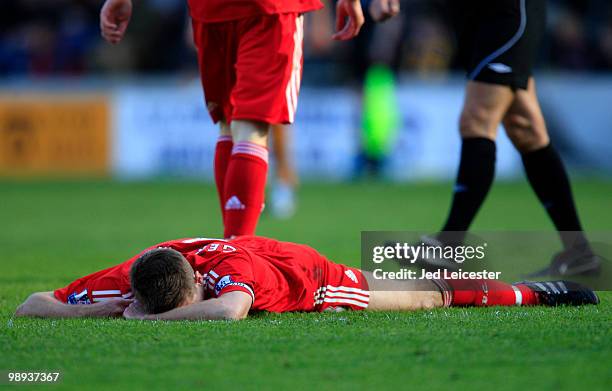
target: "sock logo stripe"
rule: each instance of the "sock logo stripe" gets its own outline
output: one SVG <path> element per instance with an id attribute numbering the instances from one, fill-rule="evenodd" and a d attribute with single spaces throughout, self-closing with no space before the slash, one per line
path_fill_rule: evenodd
<path id="1" fill-rule="evenodd" d="M 515 293 L 516 299 L 516 305 L 521 307 L 523 300 L 522 294 L 519 288 L 513 285 L 512 287 Z"/>
<path id="2" fill-rule="evenodd" d="M 264 147 L 253 143 L 247 142 L 241 142 L 236 144 L 235 144 L 232 150 L 232 154 L 244 154 L 258 157 L 263 160 L 267 163 L 268 161 L 268 150 Z"/>

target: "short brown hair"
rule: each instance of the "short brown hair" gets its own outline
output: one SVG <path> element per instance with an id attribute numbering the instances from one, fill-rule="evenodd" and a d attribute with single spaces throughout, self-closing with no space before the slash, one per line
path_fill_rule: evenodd
<path id="1" fill-rule="evenodd" d="M 165 312 L 180 306 L 195 290 L 193 269 L 180 252 L 170 248 L 158 248 L 146 252 L 135 261 L 130 270 L 130 277 L 132 289 L 136 298 L 147 312 L 153 314 Z"/>

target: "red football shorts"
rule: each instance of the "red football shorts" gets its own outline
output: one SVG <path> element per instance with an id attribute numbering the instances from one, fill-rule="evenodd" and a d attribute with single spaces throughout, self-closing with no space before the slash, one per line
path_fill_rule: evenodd
<path id="1" fill-rule="evenodd" d="M 315 291 L 315 310 L 322 311 L 336 310 L 340 308 L 344 309 L 363 310 L 368 307 L 370 294 L 368 284 L 361 270 L 343 265 L 327 261 L 327 268 L 325 280 L 326 284 Z"/>
<path id="2" fill-rule="evenodd" d="M 254 120 L 273 124 L 293 122 L 297 104 L 302 71 L 303 15 L 295 13 L 260 15 L 228 22 L 208 23 L 193 21 L 194 38 L 198 51 L 199 66 L 207 107 L 214 122 L 224 120 L 229 123 L 233 120 Z"/>

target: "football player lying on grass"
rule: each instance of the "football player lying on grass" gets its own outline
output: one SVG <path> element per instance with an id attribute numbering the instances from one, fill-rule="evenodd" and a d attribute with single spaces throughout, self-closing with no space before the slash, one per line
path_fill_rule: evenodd
<path id="1" fill-rule="evenodd" d="M 578 305 L 599 303 L 595 292 L 574 283 L 559 281 L 553 282 L 508 284 L 494 280 L 376 280 L 371 273 L 332 262 L 309 246 L 259 237 L 239 237 L 229 240 L 195 238 L 165 242 L 149 248 L 126 262 L 79 279 L 64 288 L 49 292 L 32 294 L 17 310 L 16 316 L 61 317 L 116 317 L 172 320 L 225 319 L 236 320 L 244 318 L 252 311 L 288 312 L 293 311 L 319 311 L 343 309 L 385 311 L 406 311 L 451 306 Z"/>

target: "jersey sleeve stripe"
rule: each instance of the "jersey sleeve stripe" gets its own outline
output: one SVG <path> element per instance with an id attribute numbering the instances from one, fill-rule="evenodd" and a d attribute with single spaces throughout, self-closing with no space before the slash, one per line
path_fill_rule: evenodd
<path id="1" fill-rule="evenodd" d="M 218 296 L 221 296 L 222 292 L 228 288 L 234 288 L 230 290 L 230 292 L 232 291 L 239 290 L 249 294 L 251 297 L 254 304 L 255 300 L 255 297 L 254 292 L 250 286 L 244 283 L 236 282 L 232 282 L 223 287 L 223 289 L 219 292 Z"/>
<path id="2" fill-rule="evenodd" d="M 101 290 L 99 291 L 92 291 L 92 295 L 94 296 L 99 295 L 113 295 L 117 294 L 120 295 L 122 291 L 118 290 Z"/>
<path id="3" fill-rule="evenodd" d="M 246 289 L 247 289 L 251 296 L 253 303 L 255 302 L 255 298 L 254 291 L 248 285 L 244 284 L 240 284 L 240 286 Z"/>
<path id="4" fill-rule="evenodd" d="M 93 298 L 93 302 L 102 302 L 106 301 L 119 299 L 121 297 L 115 296 L 111 297 L 105 297 Z"/>

